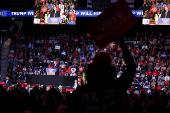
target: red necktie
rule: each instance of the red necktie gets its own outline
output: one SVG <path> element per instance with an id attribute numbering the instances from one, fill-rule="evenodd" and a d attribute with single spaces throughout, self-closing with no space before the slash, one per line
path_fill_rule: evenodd
<path id="1" fill-rule="evenodd" d="M 54 67 L 55 69 L 55 64 Z"/>
<path id="2" fill-rule="evenodd" d="M 55 16 L 55 12 L 53 16 L 54 18 Z"/>
<path id="3" fill-rule="evenodd" d="M 166 14 L 165 12 L 165 17 L 163 18 L 166 18 Z"/>

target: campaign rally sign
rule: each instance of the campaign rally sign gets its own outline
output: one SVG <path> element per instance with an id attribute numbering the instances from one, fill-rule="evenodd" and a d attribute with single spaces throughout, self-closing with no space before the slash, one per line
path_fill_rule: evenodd
<path id="1" fill-rule="evenodd" d="M 41 2 L 45 2 L 45 0 L 41 0 Z"/>
<path id="2" fill-rule="evenodd" d="M 100 15 L 88 23 L 87 22 L 87 26 L 89 30 L 90 31 L 92 36 L 96 42 L 96 43 L 99 47 L 101 49 L 107 45 L 108 44 L 116 40 L 118 36 L 118 34 L 122 35 L 127 31 L 133 26 L 137 23 L 137 21 L 135 17 L 132 13 L 130 9 L 125 0 L 121 0 L 119 1 L 118 1 L 109 8 L 104 12 Z"/>
<path id="3" fill-rule="evenodd" d="M 157 12 L 157 7 L 151 7 L 150 11 L 155 12 Z"/>
<path id="4" fill-rule="evenodd" d="M 158 23 L 170 23 L 170 18 L 158 18 Z"/>
<path id="5" fill-rule="evenodd" d="M 60 46 L 55 45 L 55 49 L 60 49 Z"/>
<path id="6" fill-rule="evenodd" d="M 40 19 L 34 18 L 34 24 L 39 24 L 40 23 Z"/>
<path id="7" fill-rule="evenodd" d="M 59 16 L 58 18 L 56 17 L 57 18 L 51 17 L 47 19 L 47 22 L 50 23 L 60 23 L 61 22 L 61 18 Z"/>
<path id="8" fill-rule="evenodd" d="M 78 39 L 74 39 L 74 42 L 78 42 Z"/>
<path id="9" fill-rule="evenodd" d="M 165 58 L 167 57 L 167 54 L 161 54 L 162 57 Z"/>
<path id="10" fill-rule="evenodd" d="M 66 55 L 66 52 L 61 52 L 61 55 Z"/>
<path id="11" fill-rule="evenodd" d="M 38 24 L 45 24 L 45 22 L 41 22 Z"/>
<path id="12" fill-rule="evenodd" d="M 92 47 L 89 48 L 90 51 L 94 51 L 94 48 Z"/>
<path id="13" fill-rule="evenodd" d="M 52 68 L 46 68 L 46 72 L 56 72 L 56 69 Z"/>
<path id="14" fill-rule="evenodd" d="M 87 33 L 87 37 L 90 37 L 92 35 L 89 33 Z"/>
<path id="15" fill-rule="evenodd" d="M 47 11 L 47 7 L 41 7 L 41 12 L 46 12 Z"/>

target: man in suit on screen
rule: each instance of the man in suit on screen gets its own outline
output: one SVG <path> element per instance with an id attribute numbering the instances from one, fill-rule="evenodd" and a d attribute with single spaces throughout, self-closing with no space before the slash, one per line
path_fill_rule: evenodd
<path id="1" fill-rule="evenodd" d="M 58 4 L 56 8 L 56 6 L 54 6 L 54 10 L 51 12 L 50 17 L 60 17 L 60 13 L 61 9 L 59 7 L 58 9 Z"/>
<path id="2" fill-rule="evenodd" d="M 170 18 L 170 11 L 169 11 L 167 6 L 165 6 L 165 10 L 162 12 L 161 17 L 162 18 Z"/>

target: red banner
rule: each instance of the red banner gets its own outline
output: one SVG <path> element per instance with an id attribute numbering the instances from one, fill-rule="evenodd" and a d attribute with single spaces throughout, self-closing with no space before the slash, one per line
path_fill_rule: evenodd
<path id="1" fill-rule="evenodd" d="M 47 7 L 41 7 L 41 11 L 39 12 L 46 12 L 47 11 Z"/>
<path id="2" fill-rule="evenodd" d="M 41 0 L 41 2 L 45 2 L 45 0 Z"/>
<path id="3" fill-rule="evenodd" d="M 87 26 L 92 36 L 96 42 L 100 49 L 106 46 L 110 43 L 116 40 L 117 40 L 117 38 L 118 34 L 122 35 L 125 33 L 133 26 L 137 23 L 137 21 L 134 15 L 133 15 L 131 10 L 125 0 L 119 0 L 109 8 L 106 10 L 100 15 L 88 23 Z"/>
<path id="4" fill-rule="evenodd" d="M 166 63 L 162 63 L 161 66 L 162 67 L 166 66 Z"/>
<path id="5" fill-rule="evenodd" d="M 90 37 L 92 35 L 89 33 L 87 33 L 87 37 Z"/>
<path id="6" fill-rule="evenodd" d="M 78 42 L 78 39 L 74 39 L 74 42 Z"/>
<path id="7" fill-rule="evenodd" d="M 45 24 L 45 22 L 40 22 L 40 24 Z"/>
<path id="8" fill-rule="evenodd" d="M 157 12 L 157 7 L 152 7 L 150 11 Z"/>
<path id="9" fill-rule="evenodd" d="M 82 36 L 80 36 L 80 39 L 84 39 L 84 37 Z"/>
<path id="10" fill-rule="evenodd" d="M 149 25 L 156 25 L 156 23 L 154 21 L 153 23 L 151 22 L 150 21 Z"/>

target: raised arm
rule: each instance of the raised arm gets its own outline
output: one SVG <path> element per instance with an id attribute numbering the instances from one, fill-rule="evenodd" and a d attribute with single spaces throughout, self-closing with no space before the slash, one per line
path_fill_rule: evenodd
<path id="1" fill-rule="evenodd" d="M 125 72 L 124 71 L 120 78 L 117 80 L 118 87 L 119 85 L 120 87 L 118 88 L 125 90 L 126 90 L 130 87 L 132 82 L 133 82 L 135 76 L 136 68 L 136 64 L 135 64 L 133 59 L 130 53 L 126 47 L 125 48 L 123 37 L 119 37 L 118 42 L 118 44 L 121 48 L 124 60 L 125 60 L 126 66 L 127 68 Z M 122 84 L 123 82 L 123 86 Z"/>

